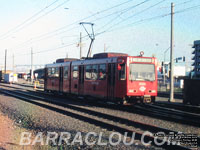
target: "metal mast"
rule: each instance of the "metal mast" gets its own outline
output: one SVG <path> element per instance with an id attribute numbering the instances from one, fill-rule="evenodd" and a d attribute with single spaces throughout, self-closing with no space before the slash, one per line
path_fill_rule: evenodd
<path id="1" fill-rule="evenodd" d="M 170 70 L 170 102 L 174 102 L 174 3 L 171 3 L 171 44 L 170 59 L 171 63 L 170 68 L 171 72 Z"/>
<path id="2" fill-rule="evenodd" d="M 5 63 L 4 70 L 4 74 L 6 74 L 7 70 L 7 48 L 5 51 Z"/>
<path id="3" fill-rule="evenodd" d="M 31 46 L 31 83 L 33 83 L 33 76 L 34 78 L 33 71 L 33 50 Z"/>
<path id="4" fill-rule="evenodd" d="M 79 42 L 80 50 L 80 60 L 82 57 L 82 33 L 80 31 L 80 44 Z"/>

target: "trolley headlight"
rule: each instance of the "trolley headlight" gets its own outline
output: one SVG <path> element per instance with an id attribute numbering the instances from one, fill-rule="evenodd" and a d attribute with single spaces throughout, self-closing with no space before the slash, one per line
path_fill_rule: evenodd
<path id="1" fill-rule="evenodd" d="M 151 90 L 151 93 L 156 93 L 156 90 Z"/>
<path id="2" fill-rule="evenodd" d="M 133 89 L 129 90 L 129 93 L 136 93 L 138 91 L 136 90 Z"/>

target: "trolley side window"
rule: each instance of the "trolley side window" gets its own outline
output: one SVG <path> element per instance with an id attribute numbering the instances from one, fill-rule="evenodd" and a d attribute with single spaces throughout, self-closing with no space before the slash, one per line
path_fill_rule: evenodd
<path id="1" fill-rule="evenodd" d="M 51 77 L 51 72 L 52 68 L 48 68 L 47 71 L 48 78 L 49 77 Z"/>
<path id="2" fill-rule="evenodd" d="M 76 79 L 78 78 L 78 66 L 74 66 L 73 69 L 73 78 Z"/>
<path id="3" fill-rule="evenodd" d="M 48 68 L 48 77 L 59 77 L 59 67 L 51 67 L 53 68 Z"/>
<path id="4" fill-rule="evenodd" d="M 64 78 L 67 79 L 68 77 L 68 72 L 69 72 L 68 70 L 68 66 L 65 66 L 64 69 Z"/>
<path id="5" fill-rule="evenodd" d="M 51 71 L 51 77 L 54 77 L 55 73 L 55 68 L 52 68 Z"/>
<path id="6" fill-rule="evenodd" d="M 91 76 L 93 80 L 97 80 L 98 76 L 98 65 L 93 65 L 92 67 L 92 71 Z"/>
<path id="7" fill-rule="evenodd" d="M 126 67 L 125 63 L 121 64 L 118 64 L 119 80 L 125 80 L 126 78 Z"/>
<path id="8" fill-rule="evenodd" d="M 54 68 L 55 70 L 54 77 L 59 77 L 59 67 Z"/>
<path id="9" fill-rule="evenodd" d="M 106 78 L 106 65 L 105 64 L 101 64 L 100 66 L 99 64 L 99 80 L 105 80 Z"/>
<path id="10" fill-rule="evenodd" d="M 92 79 L 91 73 L 92 71 L 92 65 L 86 65 L 85 70 L 85 79 L 90 80 Z"/>

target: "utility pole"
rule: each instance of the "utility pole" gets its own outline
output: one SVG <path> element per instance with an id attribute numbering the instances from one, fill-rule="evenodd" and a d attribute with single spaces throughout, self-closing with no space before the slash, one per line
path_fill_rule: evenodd
<path id="1" fill-rule="evenodd" d="M 7 63 L 6 65 L 7 61 L 7 48 L 5 51 L 5 64 L 4 73 L 5 75 L 7 70 L 6 69 L 7 65 L 6 67 Z"/>
<path id="2" fill-rule="evenodd" d="M 80 60 L 82 57 L 82 33 L 80 31 L 80 44 L 79 42 L 80 50 Z"/>
<path id="3" fill-rule="evenodd" d="M 31 83 L 33 83 L 33 50 L 31 46 Z"/>
<path id="4" fill-rule="evenodd" d="M 14 63 L 14 53 L 13 55 L 13 74 L 15 70 Z"/>
<path id="5" fill-rule="evenodd" d="M 166 83 L 165 80 L 166 80 L 165 73 L 165 58 L 164 56 L 163 69 L 163 75 L 164 85 L 164 87 Z"/>
<path id="6" fill-rule="evenodd" d="M 104 54 L 106 51 L 106 44 L 104 42 Z"/>
<path id="7" fill-rule="evenodd" d="M 173 55 L 174 51 L 174 3 L 171 3 L 171 44 L 170 59 L 170 97 L 169 101 L 172 102 L 174 102 L 174 53 Z"/>

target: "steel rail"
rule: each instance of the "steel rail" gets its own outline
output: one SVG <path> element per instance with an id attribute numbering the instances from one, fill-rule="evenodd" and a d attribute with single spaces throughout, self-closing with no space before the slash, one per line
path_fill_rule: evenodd
<path id="1" fill-rule="evenodd" d="M 100 126 L 107 129 L 111 131 L 116 131 L 122 134 L 123 134 L 126 132 L 127 132 L 129 137 L 132 137 L 132 134 L 135 133 L 136 139 L 141 139 L 143 133 L 118 126 L 92 118 L 84 116 L 84 115 L 77 114 L 70 111 L 65 110 L 57 108 L 56 107 L 47 105 L 37 100 L 31 99 L 29 98 L 36 98 L 38 99 L 40 97 L 36 96 L 24 94 L 21 92 L 12 91 L 8 90 L 2 89 L 0 91 L 5 94 L 18 98 L 42 107 L 58 112 L 63 114 L 72 116 L 86 122 L 96 125 Z M 96 115 L 100 115 L 102 117 L 107 117 L 107 119 L 110 118 L 108 119 L 114 118 L 114 116 L 112 116 L 105 114 L 89 110 L 85 110 L 82 108 L 71 106 L 61 103 L 57 101 L 53 101 L 48 99 L 41 98 L 40 100 L 53 104 L 55 103 L 58 104 L 58 103 L 63 106 L 63 105 L 68 108 L 73 110 L 76 108 L 77 111 L 84 111 L 84 113 L 90 113 L 92 112 L 96 114 Z M 190 148 L 179 145 L 171 145 L 173 144 L 168 142 L 170 141 L 165 141 L 165 143 L 161 146 L 167 149 L 190 149 Z M 153 145 L 156 146 L 156 143 L 154 142 L 155 136 L 148 136 L 148 135 L 144 138 L 152 142 Z M 162 142 L 162 139 L 156 139 L 160 142 Z M 120 119 L 116 117 L 115 116 L 115 120 Z M 123 121 L 121 120 L 125 121 L 122 117 L 120 120 Z M 130 120 L 125 120 L 128 121 L 130 124 Z M 143 124 L 143 126 L 148 126 L 144 124 Z M 156 128 L 159 130 L 162 128 Z"/>

